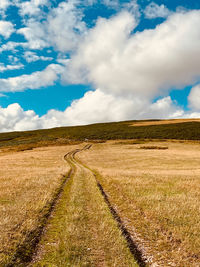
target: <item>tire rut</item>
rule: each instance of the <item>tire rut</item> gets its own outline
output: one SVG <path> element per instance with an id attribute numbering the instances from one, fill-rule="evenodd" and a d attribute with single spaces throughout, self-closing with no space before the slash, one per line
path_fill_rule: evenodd
<path id="1" fill-rule="evenodd" d="M 72 155 L 75 164 L 79 164 L 84 168 L 88 169 L 92 174 L 94 177 L 96 181 L 97 186 L 99 189 L 104 199 L 105 203 L 106 203 L 113 218 L 117 223 L 118 227 L 120 230 L 127 243 L 129 249 L 134 258 L 137 262 L 140 267 L 144 267 L 147 266 L 146 261 L 146 257 L 143 253 L 139 248 L 138 245 L 133 239 L 130 233 L 123 222 L 116 210 L 112 205 L 109 199 L 107 194 L 100 183 L 97 178 L 97 175 L 88 167 L 81 163 L 81 161 L 77 161 L 75 157 L 76 153 Z M 85 150 L 90 149 L 92 145 L 88 145 L 78 152 Z"/>
<path id="2" fill-rule="evenodd" d="M 62 182 L 61 183 L 59 187 L 56 191 L 51 201 L 43 208 L 41 212 L 42 216 L 39 216 L 36 228 L 27 233 L 27 234 L 24 241 L 17 247 L 16 251 L 13 256 L 9 263 L 5 265 L 5 267 L 24 266 L 22 267 L 27 266 L 32 262 L 35 256 L 36 258 L 38 245 L 44 232 L 47 225 L 50 217 L 55 209 L 56 206 L 58 202 L 61 197 L 62 193 L 67 182 L 74 174 L 76 170 L 75 164 L 71 162 L 76 153 L 80 152 L 80 148 L 75 150 L 67 153 L 64 157 L 64 158 L 69 164 L 70 165 L 70 169 L 67 175 L 63 176 Z"/>
<path id="3" fill-rule="evenodd" d="M 46 206 L 44 208 L 42 212 L 42 217 L 38 219 L 37 227 L 28 233 L 23 243 L 19 245 L 11 261 L 4 267 L 25 266 L 29 266 L 34 260 L 37 256 L 38 246 L 44 232 L 48 223 L 50 217 L 55 209 L 58 202 L 62 195 L 62 193 L 67 182 L 76 172 L 76 165 L 79 164 L 84 168 L 88 168 L 94 177 L 96 181 L 97 187 L 99 188 L 100 192 L 103 197 L 105 202 L 108 207 L 111 214 L 113 218 L 117 223 L 118 227 L 126 241 L 129 249 L 134 258 L 138 263 L 139 267 L 143 267 L 147 266 L 145 262 L 145 257 L 139 249 L 137 245 L 132 238 L 131 235 L 125 226 L 122 220 L 116 210 L 112 205 L 109 199 L 107 194 L 98 180 L 96 175 L 91 169 L 86 166 L 84 166 L 81 162 L 76 160 L 76 154 L 82 151 L 90 149 L 92 146 L 91 144 L 87 144 L 81 149 L 76 149 L 64 155 L 64 160 L 67 161 L 70 166 L 70 169 L 67 175 L 63 177 L 63 180 L 61 184 L 50 203 Z"/>

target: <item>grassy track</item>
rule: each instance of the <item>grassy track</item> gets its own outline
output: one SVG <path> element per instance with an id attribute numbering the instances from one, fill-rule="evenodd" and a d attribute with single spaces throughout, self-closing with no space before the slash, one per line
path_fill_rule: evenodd
<path id="1" fill-rule="evenodd" d="M 63 194 L 50 221 L 45 234 L 42 239 L 36 256 L 31 265 L 34 266 L 138 266 L 129 249 L 127 243 L 118 227 L 117 223 L 113 218 L 107 205 L 97 186 L 96 181 L 92 173 L 86 168 L 77 162 L 74 156 L 80 150 L 77 150 L 67 156 L 68 161 L 76 171 L 73 177 L 68 183 L 64 190 Z"/>

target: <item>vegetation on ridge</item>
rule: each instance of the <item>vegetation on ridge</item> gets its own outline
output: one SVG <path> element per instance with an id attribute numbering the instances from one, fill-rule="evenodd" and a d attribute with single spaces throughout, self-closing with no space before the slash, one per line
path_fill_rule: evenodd
<path id="1" fill-rule="evenodd" d="M 27 144 L 33 144 L 37 143 L 42 145 L 48 144 L 55 145 L 63 144 L 67 144 L 72 141 L 82 141 L 86 139 L 93 140 L 104 140 L 127 139 L 168 139 L 191 140 L 200 140 L 200 123 L 197 121 L 192 121 L 188 120 L 188 122 L 179 123 L 154 125 L 138 126 L 137 127 L 137 123 L 133 128 L 133 123 L 138 121 L 115 122 L 111 123 L 102 123 L 83 126 L 63 127 L 50 129 L 29 131 L 24 132 L 20 132 L 0 133 L 0 147 Z"/>

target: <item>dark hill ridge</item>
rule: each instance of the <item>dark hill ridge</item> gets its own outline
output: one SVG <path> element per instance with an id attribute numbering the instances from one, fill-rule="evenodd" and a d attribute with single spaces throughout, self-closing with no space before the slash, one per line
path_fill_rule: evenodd
<path id="1" fill-rule="evenodd" d="M 42 142 L 52 143 L 55 142 L 58 144 L 61 143 L 65 143 L 71 141 L 84 141 L 85 139 L 92 140 L 103 140 L 126 139 L 168 139 L 191 140 L 200 140 L 200 121 L 185 120 L 184 122 L 178 122 L 178 120 L 171 123 L 164 124 L 146 125 L 141 126 L 141 122 L 148 122 L 146 121 L 126 121 L 122 122 L 102 123 L 83 126 L 63 127 L 49 129 L 19 132 L 0 133 L 0 147 L 26 144 L 30 144 Z M 151 122 L 158 122 L 158 120 L 151 120 Z M 140 126 L 136 126 L 138 122 L 140 122 Z"/>

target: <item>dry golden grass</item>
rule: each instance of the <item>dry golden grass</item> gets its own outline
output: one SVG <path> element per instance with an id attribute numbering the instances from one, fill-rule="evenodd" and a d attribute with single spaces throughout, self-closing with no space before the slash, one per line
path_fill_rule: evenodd
<path id="1" fill-rule="evenodd" d="M 200 119 L 199 119 L 193 118 L 195 119 L 176 119 L 166 120 L 150 121 L 152 120 L 134 122 L 132 125 L 133 126 L 141 126 L 156 125 L 172 124 L 180 123 L 189 122 L 200 122 Z"/>
<path id="2" fill-rule="evenodd" d="M 112 203 L 115 207 L 131 233 L 136 236 L 143 248 L 146 254 L 153 257 L 153 261 L 158 263 L 159 266 L 166 266 L 195 267 L 199 266 L 200 258 L 200 248 L 199 250 L 200 239 L 200 144 L 189 142 L 182 143 L 169 141 L 164 144 L 169 149 L 163 150 L 152 149 L 147 150 L 139 149 L 140 145 L 120 144 L 116 146 L 116 142 L 108 142 L 105 144 L 98 144 L 94 145 L 92 150 L 86 151 L 79 156 L 82 161 L 90 167 L 97 170 L 100 174 L 99 178 Z M 148 146 L 164 146 L 162 142 L 149 142 Z"/>
<path id="3" fill-rule="evenodd" d="M 138 266 L 128 248 L 126 242 L 117 226 L 98 188 L 93 174 L 86 168 L 74 161 L 76 168 L 76 173 L 70 179 L 65 186 L 64 191 L 49 222 L 47 229 L 40 243 L 40 248 L 36 257 L 31 266 L 90 266 L 102 266 L 123 267 L 130 266 L 134 267 Z"/>
<path id="4" fill-rule="evenodd" d="M 9 260 L 19 243 L 22 243 L 27 233 L 36 226 L 38 214 L 51 198 L 56 188 L 58 188 L 61 182 L 61 175 L 66 174 L 69 169 L 69 167 L 63 159 L 63 155 L 69 150 L 73 149 L 73 146 L 61 146 L 55 147 L 37 148 L 33 150 L 21 152 L 0 152 L 0 234 L 0 266 L 3 266 Z"/>

